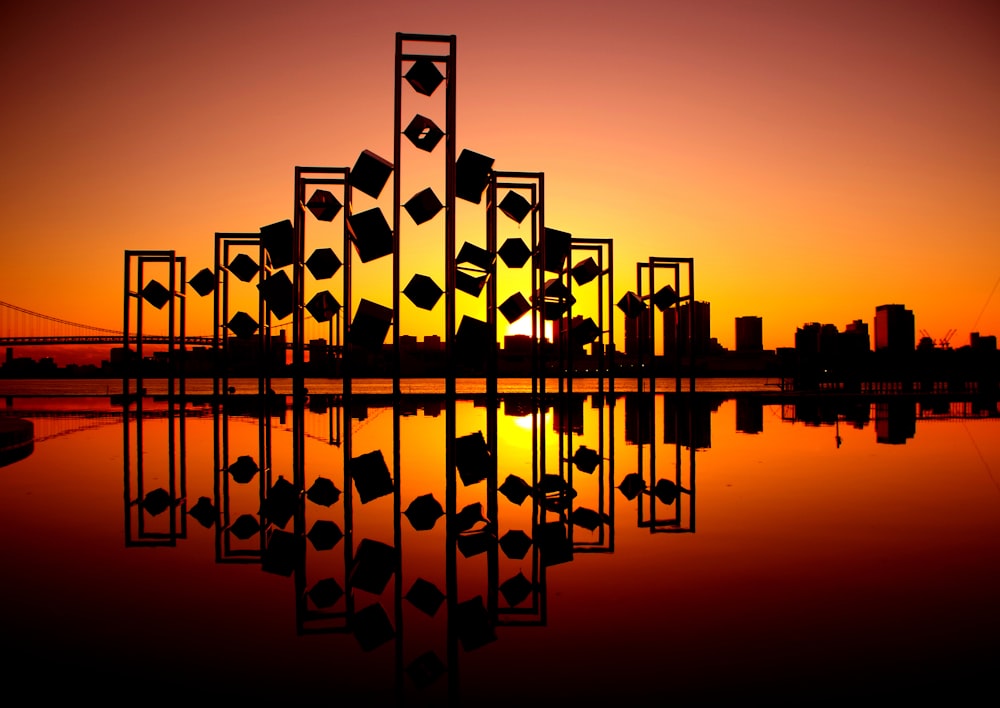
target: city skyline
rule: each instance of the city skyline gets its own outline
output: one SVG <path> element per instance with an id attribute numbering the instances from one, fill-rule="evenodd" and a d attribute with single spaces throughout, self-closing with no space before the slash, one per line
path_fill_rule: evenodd
<path id="1" fill-rule="evenodd" d="M 735 349 L 735 317 L 762 316 L 764 348 L 791 346 L 796 328 L 809 321 L 845 324 L 859 317 L 871 323 L 880 304 L 903 303 L 934 337 L 956 328 L 955 345 L 999 330 L 997 216 L 988 199 L 1000 173 L 1000 145 L 992 139 L 1000 108 L 995 47 L 996 11 L 984 3 L 967 3 L 940 10 L 916 3 L 881 3 L 869 8 L 771 3 L 753 8 L 728 2 L 704 11 L 677 4 L 625 3 L 616 15 L 586 3 L 568 20 L 544 3 L 532 3 L 531 22 L 517 22 L 519 3 L 496 19 L 442 3 L 425 10 L 332 9 L 296 2 L 278 11 L 215 2 L 197 11 L 184 4 L 117 11 L 113 2 L 51 14 L 21 7 L 11 19 L 2 81 L 15 109 L 4 117 L 5 197 L 0 203 L 8 254 L 0 268 L 6 302 L 101 326 L 120 327 L 121 251 L 130 248 L 173 248 L 189 259 L 189 275 L 210 264 L 211 235 L 217 231 L 253 231 L 290 215 L 293 167 L 307 164 L 350 165 L 365 148 L 391 157 L 392 40 L 396 31 L 456 34 L 458 63 L 458 144 L 496 157 L 498 169 L 533 169 L 546 174 L 546 225 L 582 236 L 609 237 L 616 243 L 615 296 L 634 288 L 634 263 L 651 255 L 691 256 L 697 264 L 697 299 L 712 302 L 713 335 L 728 349 Z M 325 15 L 332 26 L 364 28 L 334 42 L 321 32 Z M 188 332 L 203 334 L 205 316 L 192 305 Z M 435 315 L 426 331 L 403 325 L 403 334 L 430 335 L 441 319 Z M 476 223 L 473 211 L 460 224 Z"/>
<path id="2" fill-rule="evenodd" d="M 918 326 L 915 314 L 901 303 L 889 303 L 874 307 L 872 319 L 858 318 L 845 323 L 805 321 L 789 332 L 789 344 L 773 348 L 762 346 L 764 318 L 757 315 L 738 316 L 732 323 L 736 331 L 733 346 L 725 347 L 710 327 L 700 318 L 692 339 L 695 354 L 700 357 L 736 354 L 781 354 L 783 350 L 802 350 L 802 336 L 820 338 L 820 333 L 861 337 L 851 348 L 856 351 L 876 352 L 887 348 L 887 338 L 893 338 L 892 352 L 897 355 L 929 348 L 951 350 L 986 347 L 995 350 L 996 332 L 971 332 L 968 341 L 953 341 L 953 332 L 937 339 Z M 49 360 L 57 367 L 102 367 L 115 359 L 113 352 L 121 346 L 64 343 L 60 345 L 9 345 L 2 361 L 14 359 L 31 360 L 37 363 Z M 683 303 L 679 309 L 677 331 L 673 332 L 665 323 L 672 310 L 662 312 L 652 311 L 658 322 L 655 346 L 657 355 L 669 359 L 679 344 L 682 356 L 686 353 L 685 341 L 676 338 L 686 329 L 687 305 Z M 630 321 L 619 312 L 619 316 L 626 322 L 624 336 L 615 341 L 615 350 L 619 355 L 636 354 L 636 336 L 648 337 L 648 314 Z M 443 339 L 437 334 L 414 335 L 402 332 L 400 346 L 405 350 L 426 347 L 443 352 Z M 499 350 L 519 351 L 524 349 L 523 341 L 530 341 L 529 334 L 509 331 L 499 335 L 496 345 Z M 314 346 L 332 344 L 324 336 L 305 341 L 306 360 L 312 362 Z M 711 302 L 698 300 L 698 317 L 710 319 Z M 147 357 L 165 350 L 165 346 L 146 343 Z M 206 348 L 204 344 L 188 342 L 188 351 Z M 889 312 L 897 313 L 893 318 L 896 324 L 890 326 L 886 317 Z M 553 343 L 551 327 L 547 322 L 547 340 Z M 384 351 L 391 352 L 391 339 L 383 344 Z M 583 349 L 592 354 L 595 343 Z M 291 362 L 290 341 L 286 358 Z M 584 317 L 576 314 L 573 321 L 579 321 Z M 319 361 L 327 362 L 327 353 Z M 897 322 L 901 314 L 905 321 Z M 749 370 L 741 375 L 753 375 Z"/>

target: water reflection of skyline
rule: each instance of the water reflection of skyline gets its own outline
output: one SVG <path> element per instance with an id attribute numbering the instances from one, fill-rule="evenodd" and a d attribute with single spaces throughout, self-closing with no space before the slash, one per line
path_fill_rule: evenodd
<path id="1" fill-rule="evenodd" d="M 717 396 L 623 395 L 581 394 L 550 401 L 534 415 L 530 396 L 501 396 L 492 407 L 485 397 L 406 396 L 402 398 L 318 396 L 297 412 L 293 406 L 252 416 L 245 400 L 229 411 L 211 406 L 171 411 L 167 401 L 151 401 L 129 412 L 123 438 L 125 537 L 128 553 L 157 553 L 151 546 L 182 547 L 209 532 L 214 550 L 201 558 L 219 565 L 257 566 L 281 583 L 277 601 L 294 610 L 286 629 L 299 636 L 337 636 L 336 657 L 349 663 L 370 655 L 381 667 L 369 680 L 394 683 L 393 693 L 404 703 L 469 695 L 483 672 L 472 657 L 533 627 L 548 632 L 580 558 L 597 553 L 587 575 L 602 575 L 601 564 L 616 555 L 628 566 L 637 562 L 634 535 L 677 530 L 700 536 L 706 523 L 695 524 L 702 455 L 714 455 L 712 425 L 724 406 L 735 406 L 734 424 L 724 439 L 756 417 L 757 402 Z M 879 413 L 873 403 L 865 420 L 858 406 L 828 412 L 771 403 L 760 406 L 761 418 L 791 429 L 859 421 L 859 429 L 872 428 Z M 298 428 L 306 448 L 303 470 L 295 471 L 292 450 Z M 685 547 L 662 541 L 639 554 L 674 555 Z M 610 579 L 597 580 L 598 597 L 628 597 L 624 588 L 609 596 Z M 418 499 L 436 501 L 443 515 L 419 514 Z M 458 465 L 459 452 L 443 440 L 455 440 L 474 463 Z M 648 571 L 659 585 L 670 575 L 666 567 Z M 193 574 L 177 581 L 197 586 L 201 579 Z M 916 406 L 919 421 L 932 414 Z M 553 569 L 565 580 L 553 587 Z M 261 605 L 262 613 L 279 609 Z"/>

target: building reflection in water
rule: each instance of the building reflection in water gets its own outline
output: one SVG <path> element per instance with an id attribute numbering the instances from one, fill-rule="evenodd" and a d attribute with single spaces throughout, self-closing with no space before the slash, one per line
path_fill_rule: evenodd
<path id="1" fill-rule="evenodd" d="M 434 685 L 453 698 L 458 695 L 461 655 L 497 640 L 496 627 L 541 627 L 547 625 L 547 567 L 572 562 L 577 554 L 615 553 L 616 505 L 635 506 L 635 524 L 652 532 L 695 532 L 695 454 L 710 445 L 709 419 L 718 402 L 692 395 L 572 393 L 536 395 L 519 394 L 486 396 L 404 395 L 315 396 L 292 405 L 289 427 L 284 397 L 224 395 L 210 398 L 214 430 L 211 491 L 190 504 L 185 425 L 189 402 L 166 397 L 167 437 L 165 455 L 153 458 L 143 424 L 152 417 L 139 400 L 134 410 L 124 409 L 125 546 L 174 545 L 186 539 L 188 519 L 215 531 L 215 562 L 259 564 L 263 571 L 292 579 L 297 633 L 351 635 L 362 653 L 392 643 L 397 692 Z M 616 453 L 615 407 L 625 398 L 625 452 Z M 616 480 L 616 460 L 626 473 Z M 150 490 L 150 479 L 167 481 Z"/>
<path id="2" fill-rule="evenodd" d="M 990 559 L 994 546 L 997 401 L 973 398 L 732 395 L 728 406 L 712 395 L 577 393 L 562 395 L 434 396 L 309 396 L 298 412 L 281 397 L 142 398 L 123 410 L 97 398 L 54 402 L 29 397 L 3 416 L 33 421 L 35 455 L 3 470 L 9 585 L 8 635 L 24 650 L 14 667 L 56 667 L 102 683 L 108 665 L 129 685 L 146 685 L 149 666 L 171 675 L 210 675 L 219 690 L 362 697 L 369 691 L 390 705 L 393 690 L 418 704 L 453 702 L 455 696 L 515 695 L 522 683 L 491 686 L 494 667 L 527 662 L 538 675 L 559 675 L 545 690 L 610 696 L 639 661 L 646 676 L 663 664 L 662 637 L 675 636 L 695 650 L 670 654 L 676 683 L 694 696 L 717 671 L 711 663 L 723 651 L 734 696 L 779 659 L 802 683 L 838 674 L 855 690 L 865 682 L 845 657 L 858 650 L 895 688 L 914 666 L 948 684 L 988 663 L 992 622 Z M 603 670 L 599 692 L 586 680 L 566 686 L 591 656 Z M 73 577 L 78 592 L 62 613 L 47 613 L 65 596 L 63 577 Z M 940 524 L 926 524 L 928 509 L 949 512 Z M 939 485 L 942 459 L 952 463 L 948 485 Z M 929 637 L 914 644 L 905 627 L 920 627 Z M 866 653 L 855 645 L 859 635 L 873 648 Z M 897 430 L 905 445 L 885 443 Z M 817 642 L 796 643 L 806 630 Z M 88 431 L 68 445 L 68 432 Z M 101 474 L 113 455 L 112 476 Z M 297 439 L 306 455 L 292 454 Z"/>

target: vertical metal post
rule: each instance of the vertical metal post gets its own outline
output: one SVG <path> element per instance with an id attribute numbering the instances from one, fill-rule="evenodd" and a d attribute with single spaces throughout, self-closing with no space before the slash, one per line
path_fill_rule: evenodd
<path id="1" fill-rule="evenodd" d="M 218 405 L 218 398 L 220 394 L 220 377 L 224 363 L 224 359 L 220 339 L 221 326 L 220 321 L 220 290 L 228 293 L 228 270 L 223 271 L 221 261 L 221 241 L 220 234 L 215 234 L 214 265 L 215 287 L 213 291 L 213 330 L 212 349 L 213 389 L 213 406 Z"/>
<path id="2" fill-rule="evenodd" d="M 617 375 L 616 362 L 616 350 L 614 336 L 615 329 L 614 318 L 614 271 L 613 240 L 608 238 L 608 301 L 609 321 L 608 325 L 609 337 L 609 345 L 610 356 L 608 360 L 608 365 L 610 373 L 609 386 L 610 399 L 613 405 L 614 398 L 615 380 Z M 613 407 L 611 414 L 613 419 Z"/>
<path id="3" fill-rule="evenodd" d="M 126 412 L 126 428 L 127 426 L 127 406 L 131 377 L 129 372 L 131 364 L 129 352 L 130 300 L 132 296 L 131 285 L 131 252 L 126 249 L 124 259 L 123 319 L 122 352 L 123 361 L 122 368 L 122 384 L 123 408 Z"/>
<path id="4" fill-rule="evenodd" d="M 340 352 L 342 381 L 342 392 L 345 397 L 351 395 L 353 374 L 350 364 L 350 341 L 349 330 L 352 319 L 352 246 L 350 240 L 348 221 L 352 212 L 352 189 L 350 183 L 350 170 L 345 168 L 343 189 L 344 197 L 343 233 L 343 301 L 342 306 L 344 335 Z"/>
<path id="5" fill-rule="evenodd" d="M 490 350 L 487 354 L 486 373 L 486 390 L 489 406 L 495 405 L 497 392 L 497 352 L 498 348 L 497 339 L 497 319 L 496 315 L 497 297 L 497 267 L 495 257 L 497 250 L 497 183 L 496 172 L 491 172 L 487 188 L 486 229 L 486 249 L 494 258 L 492 265 L 492 272 L 488 274 L 486 307 L 487 313 L 487 327 Z"/>
<path id="6" fill-rule="evenodd" d="M 305 394 L 304 375 L 304 313 L 303 309 L 304 275 L 304 215 L 303 211 L 304 189 L 300 175 L 300 167 L 295 167 L 295 175 L 293 213 L 293 322 L 292 333 L 293 364 L 292 378 L 293 400 L 302 400 Z M 264 249 L 261 245 L 261 266 L 264 270 Z M 268 330 L 268 353 L 270 353 L 270 334 Z"/>
<path id="7" fill-rule="evenodd" d="M 401 145 L 402 77 L 403 34 L 397 32 L 396 37 L 394 89 L 393 180 L 392 241 L 392 304 L 393 320 L 392 324 L 393 338 L 393 394 L 398 397 L 401 391 L 400 380 L 401 373 L 400 330 L 400 232 L 401 180 Z"/>
<path id="8" fill-rule="evenodd" d="M 447 369 L 446 392 L 450 397 L 456 394 L 454 343 L 456 313 L 455 309 L 456 283 L 456 127 L 456 55 L 457 45 L 456 38 L 453 34 L 449 38 L 449 51 L 446 63 L 446 101 L 445 158 L 446 163 L 445 182 L 445 277 L 446 285 L 445 289 L 446 307 L 445 342 Z"/>
<path id="9" fill-rule="evenodd" d="M 542 307 L 542 290 L 544 283 L 544 262 L 545 254 L 544 241 L 545 221 L 544 206 L 545 202 L 544 173 L 539 173 L 538 178 L 537 219 L 533 222 L 532 239 L 532 301 L 533 332 L 536 341 L 537 359 L 537 370 L 535 375 L 539 378 L 539 386 L 538 395 L 544 400 L 546 389 L 545 321 L 542 317 L 540 322 L 536 312 Z"/>
<path id="10" fill-rule="evenodd" d="M 140 256 L 137 261 L 137 294 L 136 315 L 137 321 L 136 330 L 136 357 L 137 361 L 136 378 L 136 385 L 137 407 L 141 405 L 142 400 L 143 378 L 143 360 L 142 351 L 143 329 L 143 299 L 141 295 L 142 285 L 144 277 L 143 269 L 144 259 Z"/>
<path id="11" fill-rule="evenodd" d="M 170 295 L 168 302 L 168 346 L 167 350 L 168 362 L 167 394 L 170 408 L 173 406 L 175 381 L 175 368 L 177 364 L 175 357 L 175 343 L 176 289 L 175 284 L 177 272 L 177 264 L 175 255 L 172 250 L 169 254 L 168 267 L 168 288 Z M 170 421 L 170 435 L 172 436 L 173 421 Z"/>

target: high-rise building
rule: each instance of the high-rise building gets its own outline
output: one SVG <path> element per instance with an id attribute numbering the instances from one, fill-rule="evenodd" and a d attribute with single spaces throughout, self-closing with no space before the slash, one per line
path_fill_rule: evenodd
<path id="1" fill-rule="evenodd" d="M 867 352 L 871 350 L 870 338 L 868 324 L 859 319 L 847 324 L 840 338 L 841 344 L 840 348 L 842 353 L 852 353 Z"/>
<path id="2" fill-rule="evenodd" d="M 818 354 L 820 350 L 820 341 L 821 325 L 817 322 L 807 323 L 797 329 L 795 335 L 795 351 L 801 355 L 811 355 Z"/>
<path id="3" fill-rule="evenodd" d="M 899 303 L 877 306 L 875 317 L 875 350 L 895 354 L 913 353 L 915 347 L 915 328 L 913 312 Z"/>
<path id="4" fill-rule="evenodd" d="M 710 303 L 706 301 L 683 302 L 679 307 L 665 310 L 663 314 L 663 332 L 664 354 L 668 356 L 676 354 L 685 355 L 689 353 L 687 345 L 690 320 L 691 343 L 694 353 L 701 354 L 708 351 L 711 339 L 710 332 Z"/>
<path id="5" fill-rule="evenodd" d="M 758 316 L 744 316 L 736 318 L 735 322 L 736 332 L 736 351 L 741 352 L 759 352 L 763 350 L 762 337 L 762 318 Z"/>
<path id="6" fill-rule="evenodd" d="M 644 347 L 648 347 L 649 337 L 649 318 L 650 314 L 649 309 L 644 309 L 638 317 L 630 318 L 626 318 L 624 323 L 625 349 L 626 354 L 631 355 L 637 355 L 642 351 Z"/>

